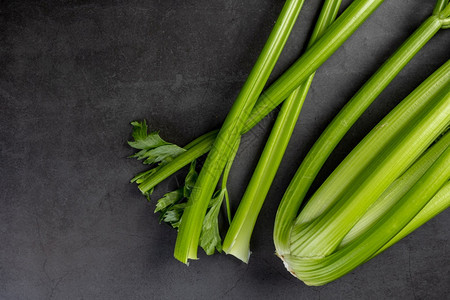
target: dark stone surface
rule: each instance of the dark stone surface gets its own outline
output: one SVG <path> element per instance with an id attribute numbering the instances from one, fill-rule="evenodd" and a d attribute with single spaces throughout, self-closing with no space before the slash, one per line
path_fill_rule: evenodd
<path id="1" fill-rule="evenodd" d="M 225 254 L 208 257 L 201 252 L 200 259 L 187 267 L 173 259 L 172 253 L 176 235 L 174 230 L 158 223 L 153 203 L 148 203 L 128 180 L 143 168 L 141 164 L 125 157 L 133 152 L 125 143 L 130 137 L 130 121 L 144 118 L 168 140 L 182 144 L 220 125 L 260 51 L 283 4 L 281 0 L 221 1 L 139 1 L 3 1 L 1 5 L 0 88 L 1 207 L 0 212 L 0 299 L 207 299 L 211 298 L 286 299 L 444 299 L 449 292 L 449 262 L 450 212 L 445 212 L 384 253 L 337 281 L 323 287 L 308 287 L 290 275 L 273 253 L 272 233 L 274 216 L 280 198 L 306 151 L 338 110 L 374 71 L 431 12 L 435 0 L 386 1 L 373 15 L 318 72 L 282 165 L 255 229 L 251 247 L 253 252 L 248 266 Z M 449 57 L 450 41 L 448 32 L 439 32 L 385 91 L 346 137 L 326 166 L 320 177 L 324 177 L 378 120 Z M 230 178 L 234 210 L 245 187 L 274 115 L 270 116 L 250 134 L 245 137 Z M 303 11 L 271 80 L 276 77 L 298 57 L 311 30 L 321 1 L 306 1 Z M 158 197 L 175 184 L 175 178 L 162 183 L 155 193 Z"/>

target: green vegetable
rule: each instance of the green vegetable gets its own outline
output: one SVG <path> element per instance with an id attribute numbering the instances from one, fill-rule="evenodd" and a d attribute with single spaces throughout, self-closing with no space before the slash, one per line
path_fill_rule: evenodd
<path id="1" fill-rule="evenodd" d="M 225 195 L 226 190 L 222 189 L 216 193 L 210 203 L 210 208 L 203 221 L 202 230 L 199 243 L 206 253 L 206 254 L 211 255 L 214 253 L 215 249 L 219 252 L 223 251 L 222 250 L 221 238 L 219 232 L 218 217 L 220 210 L 221 205 Z"/>
<path id="2" fill-rule="evenodd" d="M 187 263 L 189 259 L 197 259 L 197 250 L 203 222 L 208 204 L 216 187 L 218 181 L 228 161 L 232 157 L 234 146 L 238 143 L 244 122 L 248 117 L 272 70 L 279 56 L 303 4 L 303 0 L 287 0 L 271 34 L 257 61 L 217 136 L 197 180 L 182 218 L 173 256 L 182 262 Z"/>
<path id="3" fill-rule="evenodd" d="M 394 126 L 398 126 L 395 119 L 392 123 L 384 122 L 379 126 L 384 126 L 397 133 L 391 141 L 379 153 L 380 145 L 383 141 L 389 141 L 388 135 L 374 134 L 378 143 L 368 142 L 369 138 L 356 147 L 351 153 L 311 198 L 307 205 L 297 218 L 291 234 L 295 236 L 298 232 L 298 238 L 291 242 L 291 252 L 300 255 L 324 256 L 330 254 L 339 244 L 348 231 L 358 220 L 367 209 L 395 179 L 403 173 L 406 169 L 436 138 L 448 126 L 450 119 L 450 100 L 445 93 L 438 101 L 434 101 L 422 112 L 418 112 L 413 120 L 403 128 L 403 132 L 397 132 Z M 365 153 L 376 153 L 377 155 L 371 161 Z M 311 238 L 315 239 L 313 243 L 305 243 Z M 409 115 L 405 114 L 401 116 L 407 119 Z M 383 132 L 381 129 L 376 132 Z"/>
<path id="4" fill-rule="evenodd" d="M 282 249 L 283 245 L 286 245 L 289 238 L 288 231 L 309 188 L 322 166 L 333 150 L 345 134 L 367 108 L 393 79 L 399 72 L 414 56 L 438 31 L 442 26 L 442 20 L 438 17 L 439 11 L 435 10 L 433 15 L 427 19 L 379 69 L 354 96 L 328 126 L 308 153 L 295 175 L 289 186 L 281 203 L 277 215 L 274 232 L 276 248 L 282 252 L 288 249 Z M 310 212 L 311 203 L 302 210 L 302 216 L 308 216 Z M 321 204 L 316 204 L 312 207 L 320 207 Z M 446 77 L 438 77 L 444 81 Z M 437 7 L 441 4 L 439 1 Z"/>
<path id="5" fill-rule="evenodd" d="M 427 152 L 422 154 L 439 136 L 446 132 L 450 124 L 450 61 L 448 61 L 398 105 L 393 111 L 380 122 L 346 158 L 315 193 L 294 221 L 290 221 L 290 226 L 282 226 L 283 230 L 274 231 L 274 236 L 277 252 L 292 273 L 309 285 L 321 285 L 336 279 L 345 274 L 390 246 L 389 240 L 396 241 L 447 206 L 448 200 L 438 194 L 447 193 L 444 186 L 450 178 L 450 150 L 448 133 Z M 280 205 L 276 223 L 280 224 L 288 221 L 279 219 L 291 214 L 284 211 L 296 207 L 298 199 L 292 191 L 296 183 L 294 179 L 284 196 L 283 202 L 288 204 Z M 385 204 L 389 208 L 380 210 L 379 203 Z M 423 213 L 419 213 L 430 202 L 430 207 Z"/>
<path id="6" fill-rule="evenodd" d="M 366 213 L 346 235 L 338 247 L 342 248 L 354 241 L 359 235 L 378 222 L 384 214 L 388 212 L 417 182 L 437 159 L 450 145 L 450 131 L 442 138 L 425 152 L 410 168 L 390 185 L 377 200 L 373 205 L 371 205 Z"/>
<path id="7" fill-rule="evenodd" d="M 406 236 L 425 223 L 437 215 L 445 210 L 450 207 L 450 182 L 447 182 L 433 197 L 416 215 L 406 226 L 401 229 L 401 231 L 379 249 L 372 257 L 376 256 Z"/>
<path id="8" fill-rule="evenodd" d="M 251 180 L 241 201 L 225 238 L 223 246 L 225 253 L 233 255 L 247 263 L 250 255 L 250 238 L 260 210 L 274 178 L 294 128 L 314 75 L 313 73 L 307 80 L 290 95 L 284 103 L 279 114 Z M 308 46 L 309 47 L 317 40 L 336 17 L 341 1 L 342 0 L 326 0 L 323 7 Z"/>
<path id="9" fill-rule="evenodd" d="M 138 183 L 138 187 L 144 195 L 148 193 L 148 192 L 153 190 L 155 186 L 171 175 L 201 156 L 210 150 L 216 136 L 217 136 L 218 130 L 206 134 L 195 140 L 182 148 L 186 150 L 186 151 L 173 158 L 171 161 L 163 165 L 159 166 L 137 175 L 133 180 Z"/>
<path id="10" fill-rule="evenodd" d="M 139 160 L 144 160 L 143 164 L 151 164 L 158 163 L 161 165 L 165 164 L 171 160 L 175 157 L 184 152 L 185 150 L 176 145 L 167 142 L 162 139 L 157 132 L 147 133 L 148 128 L 147 127 L 146 121 L 141 122 L 133 122 L 131 123 L 134 128 L 132 135 L 135 141 L 129 141 L 128 144 L 132 147 L 141 150 L 130 157 L 136 158 Z"/>
<path id="11" fill-rule="evenodd" d="M 174 228 L 178 228 L 183 214 L 187 204 L 187 199 L 189 198 L 198 176 L 196 169 L 196 161 L 193 161 L 190 166 L 189 171 L 185 179 L 184 187 L 165 194 L 162 198 L 157 201 L 155 212 L 160 212 L 160 222 L 164 221 L 169 224 Z"/>
<path id="12" fill-rule="evenodd" d="M 411 59 L 440 29 L 450 27 L 450 5 L 448 0 L 439 0 L 432 14 L 355 95 L 326 129 L 305 159 L 283 197 L 275 222 L 274 240 L 277 253 L 292 273 L 307 284 L 322 285 L 338 278 L 380 253 L 422 224 L 449 206 L 450 152 L 450 61 L 446 63 L 407 97 L 367 135 L 319 188 L 299 213 L 299 209 L 308 190 L 323 164 L 337 144 L 366 109 Z M 128 143 L 139 151 L 132 156 L 154 167 L 132 179 L 148 197 L 157 184 L 187 164 L 192 163 L 184 187 L 166 194 L 157 203 L 155 212 L 160 212 L 160 219 L 179 229 L 174 256 L 183 263 L 196 258 L 199 244 L 208 255 L 224 250 L 247 262 L 250 254 L 249 243 L 256 220 L 284 153 L 316 69 L 342 45 L 345 41 L 384 0 L 355 0 L 333 24 L 341 0 L 327 0 L 307 50 L 277 81 L 261 94 L 263 88 L 287 39 L 303 3 L 303 0 L 287 0 L 268 40 L 221 129 L 204 135 L 182 148 L 165 141 L 155 132 L 148 133 L 147 122 L 133 122 L 133 141 Z M 231 215 L 226 182 L 242 136 L 287 97 L 284 104 L 245 194 L 233 220 L 222 247 L 219 231 L 219 212 L 225 198 L 229 222 Z M 210 151 L 200 173 L 195 172 L 195 159 Z M 222 183 L 217 186 L 222 175 Z"/>
<path id="13" fill-rule="evenodd" d="M 375 10 L 384 0 L 355 0 L 331 26 L 324 35 L 277 80 L 261 95 L 246 120 L 242 120 L 243 126 L 240 134 L 246 133 L 282 102 L 320 66 L 328 57 L 332 55 Z M 163 166 L 156 172 L 150 174 L 141 180 L 138 188 L 144 193 L 146 193 L 162 181 L 197 158 L 211 150 L 218 131 L 214 131 L 201 136 L 184 148 L 186 152 L 182 153 L 169 163 Z"/>
<path id="14" fill-rule="evenodd" d="M 223 127 L 219 132 L 205 163 L 190 199 L 190 203 L 185 210 L 175 248 L 175 257 L 186 264 L 189 258 L 196 259 L 198 240 L 200 236 L 201 224 L 205 213 L 207 200 L 211 197 L 220 176 L 231 155 L 231 150 L 239 139 L 241 133 L 244 129 L 244 122 L 249 118 L 251 110 L 256 102 L 258 96 L 278 56 L 275 51 L 269 56 L 276 40 L 285 40 L 288 30 L 281 34 L 281 29 L 284 22 L 277 22 L 268 42 L 254 68 L 224 123 Z M 261 97 L 266 98 L 269 103 L 275 99 L 284 99 L 316 70 L 358 27 L 383 1 L 379 0 L 356 0 L 348 8 L 313 46 L 266 91 Z M 287 2 L 279 18 L 289 11 L 290 1 Z M 266 115 L 269 111 L 264 112 L 267 108 L 257 106 L 256 111 Z"/>
<path id="15" fill-rule="evenodd" d="M 171 192 L 167 193 L 160 199 L 157 202 L 156 208 L 154 212 L 157 213 L 155 212 L 163 211 L 169 207 L 179 202 L 183 197 L 183 189 L 178 189 Z"/>
<path id="16" fill-rule="evenodd" d="M 196 164 L 194 160 L 190 166 L 189 171 L 186 177 L 184 187 L 165 194 L 162 198 L 157 201 L 155 213 L 160 212 L 159 222 L 164 222 L 170 225 L 174 228 L 179 228 L 187 203 L 198 176 L 196 169 Z M 200 240 L 200 245 L 205 251 L 209 255 L 213 254 L 216 248 L 218 252 L 221 252 L 222 248 L 221 240 L 219 232 L 218 216 L 220 211 L 220 207 L 226 193 L 226 189 L 222 188 L 221 190 L 217 191 L 208 204 L 208 211 L 202 225 L 202 230 Z"/>
<path id="17" fill-rule="evenodd" d="M 349 272 L 360 264 L 377 254 L 377 250 L 383 247 L 394 236 L 400 231 L 408 226 L 409 220 L 413 219 L 415 214 L 419 213 L 433 195 L 439 195 L 447 186 L 450 175 L 450 148 L 447 149 L 417 183 L 377 224 L 358 238 L 355 242 L 329 256 L 316 258 L 306 257 L 298 257 L 290 255 L 285 255 L 284 260 L 293 273 L 308 284 L 313 285 L 321 285 L 336 279 Z M 445 197 L 450 195 L 447 189 Z"/>
<path id="18" fill-rule="evenodd" d="M 144 164 L 158 164 L 157 167 L 141 173 L 135 176 L 131 181 L 139 183 L 143 182 L 149 176 L 154 174 L 162 167 L 178 156 L 186 150 L 174 144 L 165 141 L 159 136 L 158 132 L 154 132 L 148 133 L 148 128 L 145 120 L 142 122 L 135 121 L 131 123 L 133 130 L 132 136 L 135 140 L 127 142 L 131 147 L 140 150 L 140 151 L 129 157 L 136 158 L 143 161 Z M 148 196 L 153 192 L 153 187 L 142 193 Z"/>

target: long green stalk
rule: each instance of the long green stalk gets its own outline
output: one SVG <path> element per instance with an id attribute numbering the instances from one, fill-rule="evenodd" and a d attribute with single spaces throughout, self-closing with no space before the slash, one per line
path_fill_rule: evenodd
<path id="1" fill-rule="evenodd" d="M 406 195 L 372 228 L 346 247 L 329 256 L 322 258 L 301 257 L 290 255 L 285 255 L 285 260 L 295 275 L 309 285 L 322 285 L 334 280 L 346 274 L 371 257 L 375 254 L 394 237 L 398 235 L 407 225 L 428 204 L 435 194 L 439 195 L 441 190 L 447 189 L 445 186 L 450 178 L 450 148 L 447 149 Z"/>
<path id="2" fill-rule="evenodd" d="M 449 200 L 444 198 L 449 194 L 444 185 L 450 180 L 450 158 L 449 133 L 445 135 L 424 154 L 425 149 L 442 133 L 447 131 L 450 124 L 450 61 L 448 61 L 406 98 L 374 128 L 330 176 L 325 185 L 339 185 L 343 182 L 339 180 L 342 175 L 345 186 L 342 192 L 334 193 L 334 188 L 322 195 L 331 201 L 322 203 L 329 206 L 310 222 L 297 222 L 290 231 L 288 244 L 281 249 L 289 249 L 284 253 L 278 253 L 292 273 L 306 283 L 312 285 L 321 285 L 338 278 L 379 253 L 447 207 Z M 359 220 L 363 220 L 366 212 L 377 214 L 372 205 L 391 184 L 398 185 L 407 185 L 408 192 L 401 191 L 397 196 L 394 190 L 395 203 L 365 230 L 354 236 L 351 242 L 340 244 Z M 411 179 L 410 170 L 418 173 L 418 177 Z M 358 174 L 355 178 L 346 180 L 353 172 Z M 396 180 L 402 173 L 404 181 Z M 361 164 L 365 164 L 362 170 L 358 170 Z M 373 157 L 366 155 L 376 153 Z M 413 182 L 411 186 L 409 180 Z"/>
<path id="3" fill-rule="evenodd" d="M 259 213 L 279 166 L 293 131 L 305 99 L 313 79 L 314 72 L 307 80 L 290 95 L 283 104 L 268 140 L 249 184 L 239 205 L 223 243 L 223 249 L 227 254 L 231 254 L 243 261 L 247 263 L 250 255 L 250 239 Z M 326 0 L 324 4 L 312 35 L 308 45 L 308 49 L 317 40 L 330 25 L 336 17 L 342 0 Z"/>
<path id="4" fill-rule="evenodd" d="M 244 124 L 241 134 L 246 133 L 252 128 L 283 101 L 311 74 L 346 41 L 349 36 L 365 21 L 384 0 L 356 0 L 345 11 L 332 25 L 323 37 L 318 41 L 260 96 L 247 120 L 243 120 Z M 154 174 L 146 178 L 140 183 L 139 187 L 142 192 L 146 193 L 151 190 L 154 186 L 178 170 L 187 165 L 194 159 L 208 152 L 216 139 L 209 133 L 195 139 L 199 141 L 192 149 L 181 154 L 174 160 L 163 166 Z"/>
<path id="5" fill-rule="evenodd" d="M 406 194 L 440 156 L 450 145 L 450 130 L 436 143 L 425 152 L 410 168 L 390 185 L 364 215 L 347 234 L 339 245 L 339 249 L 344 247 L 352 242 L 376 223 Z"/>
<path id="6" fill-rule="evenodd" d="M 175 249 L 175 257 L 183 262 L 187 262 L 188 258 L 197 258 L 197 248 L 201 227 L 208 201 L 211 197 L 224 166 L 229 159 L 230 152 L 228 144 L 233 144 L 239 137 L 244 128 L 244 124 L 248 118 L 258 95 L 254 88 L 252 95 L 254 99 L 242 97 L 243 101 L 235 101 L 239 104 L 233 107 L 216 139 L 198 179 L 190 200 L 183 216 Z M 355 0 L 316 43 L 279 78 L 262 96 L 270 104 L 274 99 L 284 99 L 310 75 L 344 43 L 347 38 L 359 27 L 384 0 Z M 261 113 L 268 113 L 263 106 L 256 110 Z M 257 74 L 264 74 L 263 71 Z"/>
<path id="7" fill-rule="evenodd" d="M 440 18 L 435 14 L 425 21 L 380 68 L 347 104 L 328 126 L 308 153 L 295 175 L 282 200 L 276 217 L 274 233 L 274 240 L 277 252 L 281 254 L 290 251 L 285 248 L 289 239 L 289 229 L 297 215 L 298 210 L 309 188 L 316 177 L 320 169 L 333 150 L 345 134 L 367 108 L 413 57 L 436 33 L 442 26 Z M 321 203 L 310 201 L 300 214 L 303 222 L 309 221 L 329 207 Z M 341 178 L 346 181 L 349 178 Z M 356 172 L 353 176 L 357 176 Z"/>
<path id="8" fill-rule="evenodd" d="M 399 131 L 398 135 L 360 172 L 355 171 L 355 162 L 362 151 L 369 153 L 380 147 L 376 143 L 365 143 L 356 151 L 351 153 L 338 168 L 348 179 L 346 186 L 336 189 L 335 184 L 340 181 L 334 181 L 334 173 L 322 186 L 321 192 L 314 194 L 312 200 L 317 197 L 326 197 L 326 200 L 333 198 L 335 204 L 328 209 L 315 219 L 305 223 L 299 217 L 292 230 L 291 253 L 300 256 L 325 256 L 331 254 L 339 245 L 344 237 L 364 214 L 371 205 L 379 198 L 386 188 L 408 168 L 417 158 L 450 124 L 450 87 L 437 100 L 433 100 L 418 116 L 415 120 Z M 353 180 L 349 179 L 355 172 L 358 176 Z"/>
<path id="9" fill-rule="evenodd" d="M 207 153 L 211 148 L 217 134 L 218 130 L 203 135 L 195 140 L 195 146 L 180 155 L 174 160 L 158 169 L 158 171 L 142 180 L 143 181 L 139 185 L 140 190 L 145 194 L 165 179 L 180 169 L 189 164 L 195 159 Z M 260 97 L 257 102 L 244 126 L 243 130 L 241 134 L 244 134 L 252 128 L 270 112 L 281 103 L 285 99 L 275 98 L 269 94 L 273 93 L 274 95 L 278 94 L 273 88 L 269 88 L 265 93 L 270 95 L 267 97 Z M 440 17 L 440 12 L 447 3 L 447 1 L 439 0 L 433 14 L 440 18 L 441 29 L 447 29 L 450 25 L 450 20 L 448 16 Z"/>
<path id="10" fill-rule="evenodd" d="M 448 181 L 433 197 L 417 214 L 399 233 L 375 253 L 374 256 L 379 254 L 397 242 L 405 237 L 419 227 L 437 215 L 445 210 L 450 207 L 450 182 Z"/>
<path id="11" fill-rule="evenodd" d="M 287 0 L 273 29 L 256 63 L 221 128 L 199 175 L 194 188 L 191 194 L 180 225 L 175 248 L 174 257 L 187 264 L 188 259 L 196 259 L 199 239 L 205 214 L 210 200 L 225 166 L 233 153 L 233 147 L 239 139 L 245 121 L 248 117 L 270 74 L 286 42 L 303 4 L 303 0 Z"/>

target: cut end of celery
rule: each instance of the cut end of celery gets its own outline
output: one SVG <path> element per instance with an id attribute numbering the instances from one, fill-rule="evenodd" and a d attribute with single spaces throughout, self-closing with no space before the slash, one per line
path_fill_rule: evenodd
<path id="1" fill-rule="evenodd" d="M 251 254 L 251 252 L 249 248 L 249 245 L 245 246 L 236 246 L 236 244 L 229 248 L 223 249 L 226 254 L 228 255 L 232 255 L 234 256 L 245 263 L 248 264 L 249 259 Z"/>
<path id="2" fill-rule="evenodd" d="M 198 260 L 198 258 L 193 256 L 192 257 L 190 256 L 186 258 L 184 258 L 178 257 L 175 253 L 174 258 L 181 262 L 187 266 L 189 266 L 190 260 Z"/>
<path id="3" fill-rule="evenodd" d="M 187 265 L 189 265 L 189 260 L 198 260 L 197 253 L 197 247 L 187 247 L 189 248 L 184 247 L 180 247 L 180 245 L 176 244 L 174 254 L 174 258 L 183 263 Z"/>

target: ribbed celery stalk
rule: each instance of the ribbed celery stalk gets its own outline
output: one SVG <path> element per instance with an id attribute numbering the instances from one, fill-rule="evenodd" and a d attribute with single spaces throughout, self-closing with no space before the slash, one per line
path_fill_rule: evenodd
<path id="1" fill-rule="evenodd" d="M 249 118 L 251 110 L 256 102 L 258 94 L 256 89 L 248 89 L 252 92 L 247 95 L 247 88 L 243 88 L 244 96 L 238 98 L 225 121 L 206 160 L 183 216 L 175 248 L 175 257 L 181 261 L 187 263 L 188 259 L 197 257 L 197 247 L 202 223 L 208 202 L 211 197 L 221 173 L 230 156 L 230 145 L 234 145 L 235 140 L 240 138 L 240 133 L 245 130 L 244 124 Z M 275 99 L 284 99 L 291 93 L 317 69 L 322 63 L 327 60 L 384 0 L 355 0 L 346 10 L 330 27 L 321 38 L 274 83 L 266 92 L 261 95 L 263 101 L 268 106 L 259 106 L 255 109 L 259 115 L 269 113 L 268 108 Z M 254 78 L 259 78 L 261 74 L 269 76 L 263 72 L 255 72 Z M 251 126 L 260 121 L 256 119 L 250 119 Z"/>
<path id="2" fill-rule="evenodd" d="M 446 0 L 438 0 L 433 11 L 434 16 L 435 15 L 439 15 L 442 10 L 443 12 L 443 10 L 448 3 L 450 1 Z"/>
<path id="3" fill-rule="evenodd" d="M 448 132 L 440 140 L 431 147 L 403 174 L 390 185 L 364 215 L 347 234 L 341 242 L 338 248 L 342 248 L 354 241 L 358 237 L 372 226 L 404 196 L 439 157 L 450 145 L 450 132 Z"/>
<path id="4" fill-rule="evenodd" d="M 286 243 L 277 248 L 277 252 L 291 272 L 306 283 L 312 285 L 321 285 L 336 279 L 345 274 L 383 250 L 392 241 L 396 241 L 444 208 L 446 201 L 439 198 L 432 200 L 436 193 L 441 190 L 450 177 L 450 151 L 447 134 L 424 154 L 429 145 L 450 126 L 450 61 L 447 62 L 418 87 L 381 121 L 344 160 L 313 196 L 311 200 L 320 206 L 315 209 L 311 207 L 309 219 L 302 219 L 300 214 L 295 223 L 281 235 L 290 237 L 286 240 L 277 239 L 278 244 L 282 241 Z M 392 207 L 367 228 L 354 235 L 351 241 L 342 245 L 342 241 L 367 212 L 371 213 L 372 204 L 393 184 L 405 184 L 395 180 L 402 175 L 409 181 L 408 169 L 424 173 L 420 166 L 425 166 L 426 172 L 412 185 L 406 193 L 401 192 Z M 421 215 L 420 211 L 431 201 L 435 203 Z M 426 159 L 431 157 L 434 162 L 430 167 Z"/>
<path id="5" fill-rule="evenodd" d="M 397 242 L 434 217 L 445 210 L 450 207 L 450 182 L 448 181 L 419 212 L 399 233 L 374 254 L 374 256 L 382 252 Z"/>
<path id="6" fill-rule="evenodd" d="M 324 258 L 301 257 L 289 255 L 285 255 L 285 261 L 293 273 L 299 278 L 309 285 L 322 285 L 332 281 L 344 275 L 372 257 L 380 249 L 401 232 L 403 228 L 407 227 L 409 222 L 423 209 L 434 195 L 439 195 L 441 191 L 446 191 L 446 195 L 448 195 L 447 185 L 450 178 L 450 148 L 447 149 L 406 195 L 372 228 L 346 247 Z"/>
<path id="7" fill-rule="evenodd" d="M 223 249 L 227 254 L 231 254 L 243 261 L 247 263 L 250 255 L 250 240 L 256 221 L 265 198 L 269 190 L 283 156 L 301 110 L 303 104 L 313 79 L 314 73 L 307 80 L 290 95 L 283 104 L 268 140 L 252 177 L 242 198 L 223 243 Z M 308 45 L 308 49 L 317 40 L 330 25 L 336 17 L 342 0 L 326 0 L 324 4 L 312 35 Z"/>
<path id="8" fill-rule="evenodd" d="M 375 10 L 385 0 L 355 0 L 331 26 L 324 35 L 277 80 L 261 95 L 253 108 L 251 113 L 246 120 L 241 120 L 244 124 L 241 134 L 246 133 L 252 128 L 283 101 L 301 84 L 330 56 L 338 49 Z M 187 165 L 193 160 L 208 152 L 211 148 L 215 140 L 214 136 L 209 133 L 198 138 L 194 141 L 195 145 L 192 149 L 181 154 L 177 158 L 163 166 L 155 173 L 141 181 L 139 187 L 143 193 L 147 192 L 160 182 L 178 170 Z"/>
<path id="9" fill-rule="evenodd" d="M 298 210 L 308 190 L 327 158 L 345 134 L 367 108 L 402 69 L 442 26 L 442 20 L 438 15 L 442 8 L 439 1 L 433 15 L 426 20 L 380 68 L 346 105 L 325 130 L 311 149 L 300 166 L 284 195 L 277 213 L 274 232 L 274 241 L 279 255 L 290 250 L 283 248 L 289 239 L 289 229 L 297 215 Z M 324 204 L 310 201 L 299 215 L 303 222 L 307 222 L 325 210 L 328 206 Z M 356 172 L 351 176 L 357 176 Z M 343 181 L 349 178 L 342 178 Z"/>
<path id="10" fill-rule="evenodd" d="M 304 0 L 287 0 L 273 29 L 258 59 L 241 91 L 238 96 L 214 142 L 213 146 L 203 166 L 189 199 L 181 221 L 175 247 L 174 257 L 186 264 L 189 259 L 196 259 L 198 244 L 204 218 L 208 205 L 221 175 L 228 161 L 233 154 L 233 148 L 239 138 L 245 121 L 248 117 L 270 74 L 285 44 L 302 6 Z"/>
<path id="11" fill-rule="evenodd" d="M 417 158 L 447 127 L 450 123 L 450 91 L 436 101 L 432 101 L 431 105 L 426 107 L 424 111 L 419 114 L 415 120 L 402 129 L 390 143 L 360 172 L 354 171 L 354 165 L 359 153 L 350 154 L 340 167 L 340 171 L 345 170 L 342 175 L 359 174 L 354 180 L 348 179 L 347 183 L 343 188 L 339 187 L 339 192 L 334 194 L 336 181 L 333 173 L 322 186 L 323 188 L 320 193 L 313 195 L 312 199 L 319 197 L 333 198 L 334 205 L 330 207 L 322 214 L 309 222 L 305 223 L 299 218 L 292 230 L 292 236 L 295 241 L 291 240 L 291 253 L 300 256 L 325 256 L 330 254 L 337 248 L 344 237 L 391 183 L 404 172 Z M 367 143 L 360 151 L 369 152 L 373 149 L 380 147 L 376 144 Z"/>

